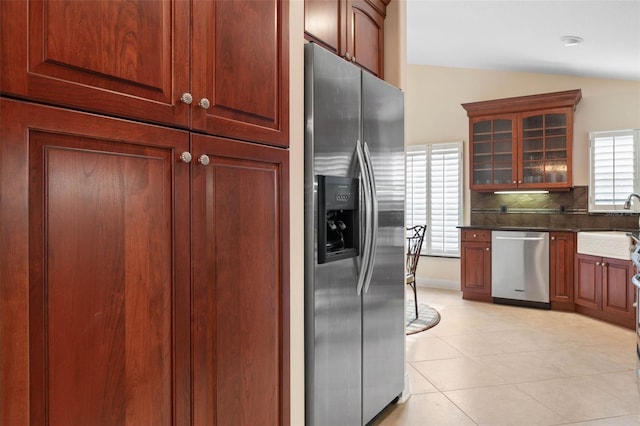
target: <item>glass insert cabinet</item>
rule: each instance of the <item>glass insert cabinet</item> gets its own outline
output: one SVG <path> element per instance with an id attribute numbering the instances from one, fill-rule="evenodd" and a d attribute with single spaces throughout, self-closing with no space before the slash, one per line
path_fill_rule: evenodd
<path id="1" fill-rule="evenodd" d="M 562 190 L 572 187 L 572 165 L 573 113 L 577 104 L 581 98 L 581 89 L 569 91 L 462 104 L 469 118 L 470 186 L 472 190 L 489 191 L 504 189 L 551 189 Z"/>

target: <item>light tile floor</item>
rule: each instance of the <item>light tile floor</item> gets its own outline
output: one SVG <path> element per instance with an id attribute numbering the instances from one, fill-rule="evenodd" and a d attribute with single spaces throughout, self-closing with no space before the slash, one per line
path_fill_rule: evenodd
<path id="1" fill-rule="evenodd" d="M 406 402 L 389 407 L 373 424 L 379 426 L 480 425 L 580 425 L 603 426 L 640 425 L 640 395 L 636 379 L 635 333 L 631 330 L 611 325 L 579 314 L 509 306 L 463 300 L 457 291 L 419 288 L 418 300 L 436 308 L 441 314 L 441 322 L 430 330 L 406 337 L 407 367 L 412 395 Z"/>

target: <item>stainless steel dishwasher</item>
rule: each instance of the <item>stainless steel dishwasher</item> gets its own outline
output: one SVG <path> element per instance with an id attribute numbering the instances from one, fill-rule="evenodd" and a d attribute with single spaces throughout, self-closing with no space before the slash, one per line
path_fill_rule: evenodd
<path id="1" fill-rule="evenodd" d="M 492 231 L 492 254 L 491 275 L 492 297 L 495 302 L 545 308 L 550 308 L 549 291 L 549 232 L 519 231 Z"/>

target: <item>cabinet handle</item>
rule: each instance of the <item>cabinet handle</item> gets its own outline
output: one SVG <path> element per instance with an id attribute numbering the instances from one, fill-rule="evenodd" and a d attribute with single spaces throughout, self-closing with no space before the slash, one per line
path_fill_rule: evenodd
<path id="1" fill-rule="evenodd" d="M 190 163 L 192 160 L 192 156 L 190 152 L 184 151 L 186 152 L 182 152 L 179 158 L 182 161 L 185 163 Z"/>
<path id="2" fill-rule="evenodd" d="M 203 98 L 199 101 L 198 105 L 202 108 L 206 110 L 207 109 L 210 107 L 210 102 L 207 98 Z"/>
<path id="3" fill-rule="evenodd" d="M 187 92 L 186 92 L 181 95 L 180 100 L 181 101 L 186 104 L 191 104 L 193 100 L 193 98 L 191 94 Z"/>
<path id="4" fill-rule="evenodd" d="M 198 158 L 198 163 L 204 166 L 206 166 L 210 163 L 210 159 L 205 153 Z"/>

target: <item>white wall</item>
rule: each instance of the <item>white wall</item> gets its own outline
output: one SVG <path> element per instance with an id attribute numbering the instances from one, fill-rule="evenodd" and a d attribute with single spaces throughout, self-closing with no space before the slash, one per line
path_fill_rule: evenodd
<path id="1" fill-rule="evenodd" d="M 304 118 L 304 6 L 303 0 L 293 0 L 289 2 L 290 14 L 290 200 L 290 328 L 290 383 L 291 425 L 304 425 L 304 269 L 303 265 L 304 235 L 304 220 L 303 216 L 304 204 L 303 188 Z"/>
<path id="2" fill-rule="evenodd" d="M 588 132 L 593 131 L 640 128 L 640 82 L 576 77 L 571 76 L 467 69 L 412 65 L 407 66 L 407 145 L 464 140 L 465 144 L 465 171 L 464 224 L 469 224 L 468 157 L 468 119 L 465 111 L 460 104 L 464 103 L 576 89 L 582 89 L 582 99 L 574 113 L 573 180 L 575 185 L 588 185 Z M 417 276 L 419 284 L 443 287 L 459 288 L 460 271 L 459 260 L 423 257 L 420 261 Z"/>

